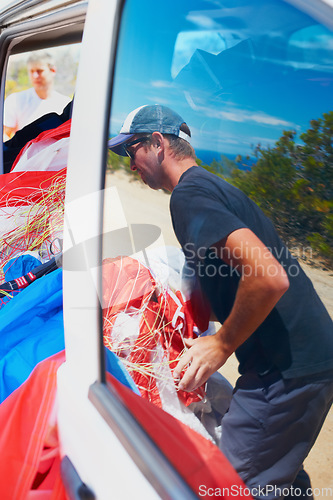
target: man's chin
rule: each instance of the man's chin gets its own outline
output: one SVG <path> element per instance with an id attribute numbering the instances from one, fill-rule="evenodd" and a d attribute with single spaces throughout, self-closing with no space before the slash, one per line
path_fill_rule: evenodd
<path id="1" fill-rule="evenodd" d="M 156 190 L 160 189 L 159 187 L 150 182 L 149 181 L 149 180 L 144 178 L 140 172 L 139 174 L 141 178 L 141 179 L 145 185 L 154 190 Z"/>
<path id="2" fill-rule="evenodd" d="M 44 85 L 40 83 L 38 84 L 33 84 L 34 89 L 36 90 L 40 90 L 40 91 L 45 89 L 45 85 Z"/>

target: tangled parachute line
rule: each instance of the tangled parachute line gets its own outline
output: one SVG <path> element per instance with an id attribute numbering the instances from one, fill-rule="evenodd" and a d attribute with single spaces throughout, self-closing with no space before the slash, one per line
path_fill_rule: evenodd
<path id="1" fill-rule="evenodd" d="M 195 336 L 193 332 L 194 325 L 191 316 L 187 311 L 187 306 L 181 292 L 171 290 L 168 286 L 160 284 L 147 268 L 137 260 L 130 257 L 120 257 L 116 259 L 104 259 L 103 264 L 103 331 L 104 345 L 120 357 L 131 375 L 140 391 L 141 395 L 157 405 L 162 406 L 160 395 L 164 388 L 174 384 L 172 373 L 186 347 L 183 339 Z M 200 401 L 204 396 L 203 387 L 189 394 L 178 390 L 178 397 L 187 407 L 191 402 Z"/>
<path id="2" fill-rule="evenodd" d="M 0 248 L 0 283 L 4 280 L 3 268 L 10 260 L 29 251 L 38 251 L 43 261 L 50 260 L 52 256 L 50 249 L 51 244 L 55 237 L 62 233 L 63 227 L 66 174 L 55 174 L 47 183 L 43 182 L 38 186 L 25 187 L 23 195 L 21 187 L 7 188 L 5 193 L 0 193 L 0 229 L 1 233 Z"/>

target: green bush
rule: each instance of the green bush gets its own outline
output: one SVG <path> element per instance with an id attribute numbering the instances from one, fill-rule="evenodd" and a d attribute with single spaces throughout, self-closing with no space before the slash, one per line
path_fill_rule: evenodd
<path id="1" fill-rule="evenodd" d="M 324 260 L 327 265 L 333 268 L 333 112 L 323 113 L 323 117 L 310 122 L 310 128 L 304 133 L 300 135 L 301 144 L 296 143 L 296 131 L 284 131 L 282 137 L 275 143 L 275 147 L 263 149 L 260 145 L 255 150 L 257 160 L 250 171 L 243 171 L 235 166 L 228 175 L 223 175 L 227 180 L 242 190 L 261 207 L 264 212 L 270 217 L 283 239 L 294 245 L 302 246 L 310 244 L 318 257 Z M 216 174 L 221 175 L 220 167 Z"/>

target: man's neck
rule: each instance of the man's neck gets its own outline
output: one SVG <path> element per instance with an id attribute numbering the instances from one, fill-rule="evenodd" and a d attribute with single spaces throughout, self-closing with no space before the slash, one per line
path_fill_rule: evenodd
<path id="1" fill-rule="evenodd" d="M 35 87 L 35 91 L 39 98 L 43 100 L 48 98 L 51 96 L 52 92 L 52 88 L 42 88 L 36 89 Z"/>
<path id="2" fill-rule="evenodd" d="M 183 160 L 175 160 L 170 162 L 168 166 L 167 177 L 167 185 L 166 189 L 172 192 L 178 183 L 180 178 L 183 174 L 186 171 L 197 164 L 195 160 L 191 158 L 187 158 Z"/>

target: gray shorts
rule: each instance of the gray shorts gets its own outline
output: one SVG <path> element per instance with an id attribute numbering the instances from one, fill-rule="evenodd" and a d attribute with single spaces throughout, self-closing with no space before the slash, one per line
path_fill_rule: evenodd
<path id="1" fill-rule="evenodd" d="M 304 470 L 302 464 L 314 443 L 332 403 L 333 397 L 333 373 L 307 378 L 284 380 L 276 372 L 262 377 L 252 373 L 245 374 L 238 379 L 231 402 L 229 410 L 222 420 L 221 449 L 239 474 L 255 498 L 270 499 L 287 498 L 288 494 L 293 497 L 312 498 L 310 491 L 306 491 L 311 484 Z M 292 492 L 292 488 L 301 488 L 303 494 L 299 495 L 300 491 Z"/>

